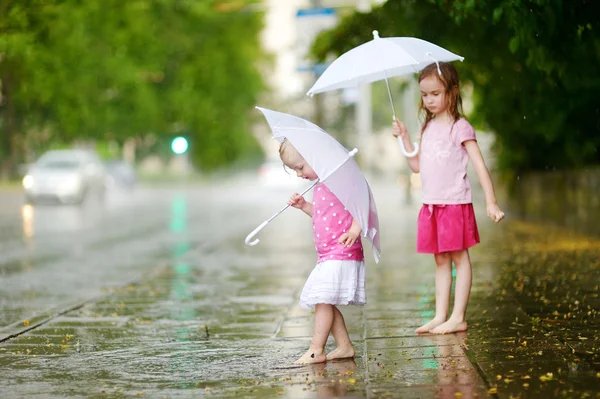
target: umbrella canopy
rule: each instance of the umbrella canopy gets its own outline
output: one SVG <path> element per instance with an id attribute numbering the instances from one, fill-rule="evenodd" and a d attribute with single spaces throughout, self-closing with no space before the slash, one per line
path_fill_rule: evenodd
<path id="1" fill-rule="evenodd" d="M 352 156 L 356 150 L 349 152 L 336 140 L 317 125 L 298 117 L 288 114 L 257 107 L 263 113 L 272 130 L 273 137 L 282 143 L 285 138 L 294 146 L 316 173 L 320 182 L 325 184 L 331 190 L 359 224 L 362 230 L 362 235 L 372 243 L 374 259 L 378 262 L 380 251 L 379 226 L 376 205 L 370 188 L 364 176 Z"/>
<path id="2" fill-rule="evenodd" d="M 402 37 L 380 38 L 377 31 L 373 31 L 374 39 L 350 50 L 339 57 L 327 68 L 307 93 L 309 95 L 338 89 L 355 87 L 363 83 L 369 83 L 385 79 L 393 116 L 393 121 L 396 121 L 396 113 L 389 85 L 388 78 L 417 72 L 433 62 L 437 64 L 438 72 L 441 76 L 439 62 L 462 61 L 464 58 L 427 41 L 411 37 Z M 411 153 L 405 149 L 402 139 L 398 137 L 403 154 L 408 157 L 417 156 L 419 149 L 418 143 L 413 143 L 414 149 Z"/>
<path id="3" fill-rule="evenodd" d="M 421 39 L 410 37 L 400 37 L 380 38 L 376 30 L 374 33 L 374 39 L 350 50 L 343 54 L 332 63 L 319 78 L 306 94 L 311 95 L 337 89 L 355 87 L 363 83 L 369 83 L 393 77 L 417 72 L 433 62 L 448 62 L 458 60 L 462 61 L 464 58 L 436 45 Z"/>

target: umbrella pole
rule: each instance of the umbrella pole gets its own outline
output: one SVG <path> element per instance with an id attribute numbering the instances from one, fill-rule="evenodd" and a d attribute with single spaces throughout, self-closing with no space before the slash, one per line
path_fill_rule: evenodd
<path id="1" fill-rule="evenodd" d="M 402 152 L 406 157 L 411 158 L 417 155 L 419 151 L 419 144 L 416 142 L 413 143 L 414 150 L 412 152 L 408 152 L 405 147 L 402 138 L 398 137 Z M 392 108 L 393 116 L 393 122 L 396 122 L 397 117 L 396 116 L 395 108 L 387 76 L 385 70 L 384 71 L 385 81 L 390 102 Z"/>
<path id="2" fill-rule="evenodd" d="M 251 241 L 264 227 L 274 219 L 288 208 L 291 206 L 288 204 L 260 225 L 255 229 L 246 237 L 245 242 L 246 246 L 254 246 L 258 244 L 260 240 L 258 238 Z M 312 189 L 315 185 L 319 183 L 320 180 L 317 180 L 310 186 L 304 191 L 299 195 L 302 196 Z"/>
<path id="3" fill-rule="evenodd" d="M 392 110 L 393 116 L 393 120 L 395 123 L 396 119 L 396 115 L 395 108 L 392 95 L 391 96 L 391 92 L 387 76 L 386 75 L 386 74 L 384 69 L 385 81 L 389 98 Z"/>

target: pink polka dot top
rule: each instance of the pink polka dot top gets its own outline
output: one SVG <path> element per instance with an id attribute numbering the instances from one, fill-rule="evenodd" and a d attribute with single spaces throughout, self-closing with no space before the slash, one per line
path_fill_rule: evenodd
<path id="1" fill-rule="evenodd" d="M 364 257 L 362 244 L 360 236 L 351 248 L 346 248 L 338 242 L 339 237 L 350 229 L 353 218 L 338 199 L 322 182 L 315 186 L 313 197 L 313 232 L 315 245 L 318 255 L 318 263 L 328 260 L 348 260 L 363 261 Z"/>

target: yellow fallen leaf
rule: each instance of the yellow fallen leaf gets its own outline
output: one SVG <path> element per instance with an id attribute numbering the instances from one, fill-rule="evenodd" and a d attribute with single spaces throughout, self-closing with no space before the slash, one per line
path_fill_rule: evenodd
<path id="1" fill-rule="evenodd" d="M 459 398 L 463 396 L 463 394 L 459 392 L 456 392 L 454 396 L 457 398 Z"/>
<path id="2" fill-rule="evenodd" d="M 29 326 L 30 325 L 30 321 L 29 320 L 25 320 L 24 322 L 24 326 Z"/>
<path id="3" fill-rule="evenodd" d="M 488 394 L 497 394 L 498 391 L 496 387 L 492 388 L 491 387 L 488 391 Z"/>
<path id="4" fill-rule="evenodd" d="M 353 379 L 348 379 L 347 381 L 348 383 L 353 385 L 356 384 L 356 379 L 355 379 L 351 378 Z"/>
<path id="5" fill-rule="evenodd" d="M 523 387 L 526 388 L 530 387 L 529 386 L 529 384 L 527 383 L 523 383 Z"/>

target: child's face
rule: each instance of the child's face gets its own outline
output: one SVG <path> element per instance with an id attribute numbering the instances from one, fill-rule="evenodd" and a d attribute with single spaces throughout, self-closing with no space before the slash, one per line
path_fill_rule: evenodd
<path id="1" fill-rule="evenodd" d="M 287 167 L 295 171 L 298 177 L 309 180 L 313 181 L 319 178 L 311 167 L 300 154 L 296 152 L 295 154 L 291 154 L 291 156 L 284 162 Z"/>
<path id="2" fill-rule="evenodd" d="M 444 87 L 441 81 L 435 75 L 429 75 L 421 80 L 419 84 L 423 103 L 428 110 L 436 116 L 445 112 L 447 108 L 446 95 Z"/>

